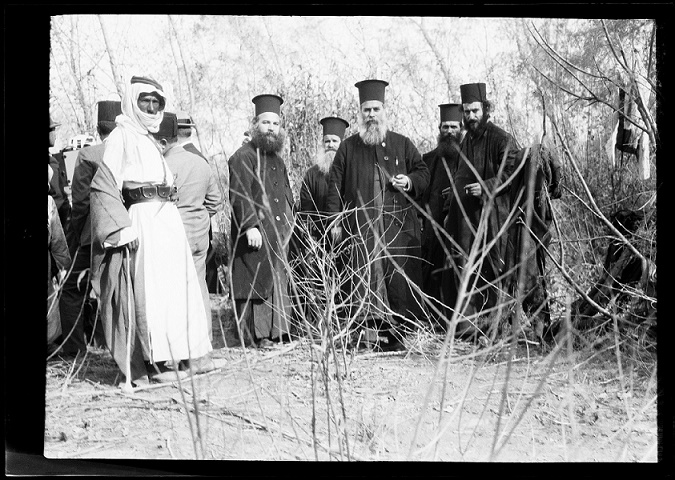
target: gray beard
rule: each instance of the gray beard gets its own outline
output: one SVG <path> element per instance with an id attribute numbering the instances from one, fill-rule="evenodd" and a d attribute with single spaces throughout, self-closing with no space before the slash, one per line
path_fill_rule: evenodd
<path id="1" fill-rule="evenodd" d="M 316 163 L 317 166 L 322 173 L 327 174 L 333 162 L 336 152 L 331 150 L 332 151 L 327 151 L 322 154 L 320 153 L 318 156 Z"/>
<path id="2" fill-rule="evenodd" d="M 363 142 L 367 145 L 375 145 L 384 142 L 386 135 L 387 129 L 386 124 L 382 123 L 371 123 L 370 125 L 360 124 L 359 127 L 359 135 Z"/>

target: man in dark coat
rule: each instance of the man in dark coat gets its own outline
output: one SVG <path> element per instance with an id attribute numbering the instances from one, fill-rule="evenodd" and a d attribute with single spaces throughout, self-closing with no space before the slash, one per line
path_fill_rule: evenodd
<path id="1" fill-rule="evenodd" d="M 329 189 L 326 208 L 329 213 L 346 213 L 343 225 L 334 227 L 332 233 L 336 239 L 344 236 L 349 240 L 352 250 L 349 262 L 349 297 L 352 302 L 348 314 L 350 320 L 365 320 L 365 326 L 382 332 L 375 347 L 387 350 L 400 350 L 404 347 L 395 328 L 427 317 L 419 292 L 421 281 L 420 254 L 420 228 L 415 204 L 429 184 L 429 172 L 417 149 L 407 137 L 391 131 L 387 127 L 384 93 L 388 83 L 380 80 L 365 80 L 356 84 L 360 99 L 359 133 L 345 139 L 338 149 L 330 171 Z"/>
<path id="2" fill-rule="evenodd" d="M 486 99 L 485 83 L 463 84 L 460 88 L 463 110 L 463 121 L 467 132 L 461 144 L 461 157 L 453 179 L 457 194 L 450 199 L 446 221 L 446 230 L 452 237 L 456 245 L 450 263 L 457 267 L 444 269 L 443 290 L 450 293 L 461 287 L 462 280 L 470 280 L 465 284 L 467 297 L 457 307 L 460 320 L 456 333 L 475 333 L 476 320 L 480 313 L 487 315 L 494 312 L 503 293 L 502 282 L 505 269 L 507 239 L 506 222 L 510 209 L 510 198 L 506 181 L 510 180 L 518 148 L 514 138 L 489 120 L 493 104 Z M 487 255 L 480 259 L 487 248 Z M 489 245 L 494 239 L 494 246 Z"/>
<path id="3" fill-rule="evenodd" d="M 517 209 L 514 221 L 509 231 L 509 267 L 515 267 L 511 274 L 511 292 L 521 300 L 523 311 L 531 320 L 536 336 L 542 338 L 551 326 L 551 322 L 545 274 L 546 264 L 546 252 L 551 240 L 550 228 L 553 218 L 551 199 L 561 198 L 560 183 L 562 165 L 555 150 L 547 136 L 541 142 L 520 150 L 517 157 L 516 165 L 523 164 L 515 176 L 510 189 L 512 205 Z M 531 216 L 528 221 L 528 210 L 527 201 L 532 198 Z"/>
<path id="4" fill-rule="evenodd" d="M 300 191 L 300 204 L 299 217 L 303 220 L 308 222 L 308 229 L 315 238 L 321 238 L 325 232 L 326 224 L 326 203 L 328 187 L 329 171 L 336 153 L 349 123 L 345 120 L 338 117 L 326 117 L 320 120 L 323 127 L 322 142 L 315 163 L 305 174 Z"/>
<path id="5" fill-rule="evenodd" d="M 325 271 L 321 268 L 325 263 L 316 261 L 318 257 L 325 257 L 330 244 L 330 232 L 326 232 L 329 217 L 326 210 L 326 202 L 328 189 L 329 171 L 336 153 L 349 124 L 345 119 L 330 116 L 319 120 L 322 127 L 322 136 L 314 163 L 305 173 L 300 191 L 300 204 L 293 242 L 293 265 L 296 275 L 297 301 L 299 311 L 309 320 L 311 325 L 318 326 L 319 313 L 325 304 L 326 290 L 324 281 Z"/>
<path id="6" fill-rule="evenodd" d="M 251 128 L 251 141 L 240 147 L 229 160 L 231 217 L 232 273 L 232 292 L 243 343 L 250 346 L 254 343 L 260 347 L 270 346 L 272 340 L 281 341 L 288 336 L 291 305 L 287 289 L 288 281 L 286 272 L 288 244 L 293 227 L 293 210 L 294 202 L 286 167 L 281 155 L 286 135 L 280 124 L 280 107 L 283 101 L 279 96 L 266 94 L 254 97 L 255 113 Z"/>
<path id="7" fill-rule="evenodd" d="M 101 346 L 106 345 L 103 329 L 95 314 L 96 308 L 88 302 L 90 290 L 91 237 L 90 200 L 90 187 L 92 179 L 103 159 L 106 139 L 115 127 L 115 119 L 121 112 L 121 101 L 99 101 L 98 105 L 98 117 L 97 130 L 102 141 L 101 144 L 90 146 L 79 150 L 74 170 L 72 184 L 72 203 L 71 226 L 76 244 L 70 247 L 76 252 L 73 259 L 73 267 L 64 285 L 61 296 L 60 307 L 62 330 L 67 333 L 73 331 L 63 345 L 64 355 L 73 355 L 86 353 L 85 334 L 95 339 L 94 344 Z"/>
<path id="8" fill-rule="evenodd" d="M 430 184 L 422 196 L 421 205 L 426 213 L 420 212 L 422 227 L 423 291 L 433 299 L 442 303 L 441 292 L 442 272 L 446 265 L 448 243 L 444 229 L 444 221 L 446 214 L 444 207 L 444 199 L 452 194 L 452 177 L 457 168 L 459 160 L 460 142 L 462 134 L 462 109 L 460 104 L 449 103 L 440 105 L 440 121 L 437 147 L 422 157 L 430 172 Z M 430 313 L 432 317 L 438 318 L 443 311 L 441 304 L 434 302 L 435 306 L 430 308 Z"/>

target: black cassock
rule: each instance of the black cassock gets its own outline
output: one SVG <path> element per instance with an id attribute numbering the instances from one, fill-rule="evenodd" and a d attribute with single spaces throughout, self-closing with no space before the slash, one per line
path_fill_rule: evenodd
<path id="1" fill-rule="evenodd" d="M 458 248 L 452 247 L 453 253 L 451 260 L 455 268 L 446 268 L 443 275 L 443 290 L 447 305 L 454 305 L 459 284 L 460 276 L 465 269 L 469 253 L 474 245 L 475 235 L 484 209 L 488 208 L 488 192 L 496 192 L 487 220 L 487 228 L 478 239 L 477 246 L 482 252 L 493 239 L 498 239 L 482 263 L 476 287 L 472 289 L 473 282 L 470 282 L 467 290 L 471 290 L 464 314 L 468 316 L 481 312 L 496 306 L 502 292 L 500 276 L 505 272 L 508 236 L 507 231 L 501 231 L 507 220 L 511 204 L 508 187 L 503 185 L 513 172 L 518 147 L 512 136 L 491 122 L 489 122 L 475 133 L 467 132 L 461 144 L 461 153 L 454 179 L 457 195 L 450 197 L 445 227 L 456 243 Z M 478 177 L 484 181 L 484 191 L 480 198 L 465 194 L 465 185 L 478 182 Z M 504 187 L 497 193 L 499 186 Z"/>
<path id="2" fill-rule="evenodd" d="M 350 315 L 359 314 L 367 319 L 382 320 L 394 323 L 401 320 L 426 318 L 426 312 L 418 290 L 421 284 L 420 246 L 420 229 L 415 202 L 419 200 L 429 183 L 429 172 L 418 150 L 408 138 L 394 132 L 387 132 L 385 141 L 376 145 L 366 145 L 357 133 L 341 143 L 331 167 L 326 209 L 333 214 L 356 208 L 347 215 L 343 224 L 344 233 L 351 239 L 352 253 L 348 262 L 350 281 L 348 287 L 349 298 L 353 300 Z M 390 178 L 399 174 L 407 175 L 413 184 L 411 190 L 405 194 L 392 187 Z M 361 309 L 358 302 L 366 299 L 366 310 Z"/>
<path id="3" fill-rule="evenodd" d="M 452 194 L 452 178 L 457 168 L 459 159 L 459 143 L 453 141 L 438 147 L 424 155 L 423 159 L 430 170 L 430 184 L 422 197 L 421 204 L 429 216 L 421 214 L 422 232 L 422 243 L 421 247 L 423 263 L 422 268 L 422 287 L 424 292 L 439 301 L 443 301 L 441 286 L 443 270 L 446 266 L 447 250 L 449 246 L 445 235 L 444 222 L 447 213 L 443 200 Z"/>

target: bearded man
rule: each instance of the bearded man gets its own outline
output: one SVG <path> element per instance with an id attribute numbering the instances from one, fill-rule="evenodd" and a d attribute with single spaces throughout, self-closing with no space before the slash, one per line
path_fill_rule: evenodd
<path id="1" fill-rule="evenodd" d="M 439 302 L 444 302 L 450 300 L 442 296 L 441 284 L 443 270 L 446 264 L 446 253 L 448 246 L 448 242 L 444 232 L 444 220 L 447 212 L 444 208 L 444 202 L 453 194 L 452 177 L 457 169 L 459 160 L 460 142 L 462 135 L 462 109 L 460 104 L 448 103 L 439 105 L 440 113 L 439 133 L 437 139 L 437 147 L 422 157 L 429 169 L 431 178 L 429 186 L 422 197 L 421 203 L 427 215 L 421 215 L 422 227 L 423 291 L 433 299 Z M 442 304 L 434 301 L 435 307 L 431 311 L 432 316 L 437 318 L 442 311 Z"/>
<path id="2" fill-rule="evenodd" d="M 241 340 L 245 346 L 267 347 L 273 345 L 271 341 L 283 341 L 289 335 L 289 324 L 292 308 L 288 292 L 288 280 L 286 269 L 288 246 L 293 228 L 293 197 L 285 163 L 280 155 L 284 147 L 285 133 L 281 126 L 280 109 L 283 99 L 276 95 L 265 94 L 254 97 L 255 115 L 251 123 L 251 140 L 240 147 L 229 160 L 231 217 L 232 267 L 232 293 L 241 333 Z"/>
<path id="3" fill-rule="evenodd" d="M 384 98 L 387 82 L 380 80 L 366 80 L 358 83 L 360 105 L 359 132 L 342 141 L 335 156 L 330 172 L 326 210 L 333 214 L 347 212 L 343 224 L 333 227 L 332 234 L 335 240 L 345 235 L 353 248 L 349 261 L 350 281 L 348 298 L 353 300 L 348 318 L 358 317 L 366 327 L 381 331 L 375 347 L 384 350 L 400 350 L 405 348 L 401 340 L 400 331 L 426 316 L 419 293 L 421 278 L 420 259 L 420 229 L 414 202 L 421 197 L 429 183 L 429 171 L 417 149 L 408 138 L 388 129 Z"/>
<path id="4" fill-rule="evenodd" d="M 336 153 L 349 123 L 338 117 L 325 117 L 319 121 L 323 127 L 322 141 L 313 166 L 309 168 L 304 177 L 300 192 L 300 214 L 310 222 L 309 231 L 317 239 L 324 236 L 326 224 L 326 199 L 328 188 L 329 171 Z"/>
<path id="5" fill-rule="evenodd" d="M 176 204 L 174 177 L 152 135 L 160 129 L 167 100 L 161 85 L 152 78 L 134 76 L 129 80 L 122 102 L 122 114 L 116 117 L 116 127 L 107 139 L 103 159 L 91 182 L 90 205 L 92 232 L 92 286 L 99 295 L 102 321 L 107 344 L 117 364 L 131 384 L 148 383 L 147 374 L 157 381 L 171 381 L 188 374 L 178 371 L 179 361 L 203 357 L 213 349 L 207 332 L 211 322 L 206 315 L 197 273 L 184 227 Z"/>
<path id="6" fill-rule="evenodd" d="M 491 122 L 492 103 L 486 99 L 485 83 L 460 85 L 464 124 L 467 132 L 461 144 L 461 154 L 459 164 L 453 178 L 457 193 L 450 201 L 446 223 L 446 230 L 454 239 L 453 259 L 458 270 L 450 268 L 445 270 L 443 290 L 447 291 L 458 288 L 463 275 L 470 275 L 466 302 L 459 307 L 461 315 L 456 334 L 474 334 L 477 316 L 482 313 L 488 315 L 494 312 L 503 293 L 502 277 L 505 272 L 508 238 L 505 227 L 511 204 L 508 192 L 508 182 L 513 172 L 518 148 L 516 141 L 511 135 Z M 466 271 L 467 263 L 472 247 L 482 253 L 489 248 L 488 254 L 480 262 L 480 254 L 476 256 L 479 264 Z M 483 218 L 484 225 L 479 230 L 479 224 Z M 494 246 L 488 246 L 494 240 Z"/>
<path id="7" fill-rule="evenodd" d="M 300 204 L 298 214 L 298 220 L 294 234 L 291 258 L 296 276 L 297 295 L 296 300 L 299 313 L 309 320 L 310 325 L 318 326 L 320 315 L 326 300 L 326 291 L 321 263 L 316 262 L 317 256 L 325 255 L 330 247 L 330 233 L 326 235 L 328 216 L 326 210 L 326 199 L 328 190 L 329 170 L 349 123 L 340 117 L 326 117 L 319 120 L 322 127 L 322 136 L 314 163 L 305 173 L 300 191 Z M 302 317 L 298 319 L 298 324 L 303 324 Z"/>

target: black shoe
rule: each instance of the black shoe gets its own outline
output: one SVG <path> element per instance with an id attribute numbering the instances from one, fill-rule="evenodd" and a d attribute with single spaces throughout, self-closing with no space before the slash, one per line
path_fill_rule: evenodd
<path id="1" fill-rule="evenodd" d="M 407 350 L 404 344 L 393 334 L 389 331 L 385 331 L 387 332 L 383 332 L 383 336 L 386 342 L 378 342 L 379 349 L 383 352 L 392 352 L 403 351 Z M 382 338 L 381 336 L 377 338 Z"/>

